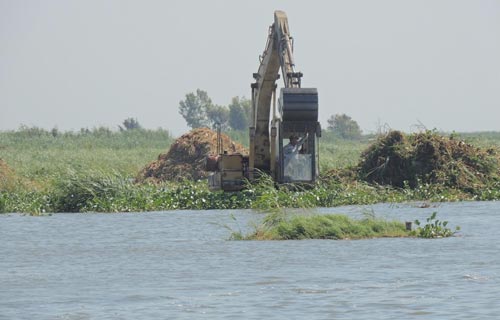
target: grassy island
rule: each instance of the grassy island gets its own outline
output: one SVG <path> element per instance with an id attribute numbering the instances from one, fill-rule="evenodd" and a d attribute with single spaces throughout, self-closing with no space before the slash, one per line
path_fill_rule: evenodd
<path id="1" fill-rule="evenodd" d="M 268 214 L 261 224 L 255 227 L 254 231 L 247 235 L 244 235 L 240 232 L 232 232 L 231 239 L 236 240 L 294 240 L 317 239 L 342 240 L 351 240 L 372 238 L 399 237 L 439 238 L 452 236 L 461 229 L 458 227 L 453 231 L 447 227 L 448 222 L 438 220 L 436 211 L 427 219 L 427 223 L 423 225 L 416 219 L 416 228 L 412 230 L 407 229 L 406 223 L 398 221 L 391 221 L 379 218 L 372 215 L 367 215 L 362 219 L 356 220 L 344 215 L 337 214 L 315 215 L 296 215 L 288 216 L 284 213 L 275 213 Z"/>
<path id="2" fill-rule="evenodd" d="M 299 216 L 294 216 L 289 219 L 281 219 L 270 224 L 269 219 L 249 235 L 242 235 L 234 232 L 231 238 L 245 240 L 293 240 L 316 239 L 330 239 L 334 240 L 351 239 L 376 238 L 381 237 L 402 237 L 409 236 L 410 232 L 405 229 L 405 224 L 397 221 L 388 221 L 380 219 L 368 218 L 360 220 L 356 220 L 340 214 L 331 214 L 327 215 Z"/>

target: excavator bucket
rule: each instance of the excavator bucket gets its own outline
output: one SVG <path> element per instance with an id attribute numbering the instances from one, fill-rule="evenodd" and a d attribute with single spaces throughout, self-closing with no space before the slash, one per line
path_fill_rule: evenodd
<path id="1" fill-rule="evenodd" d="M 280 104 L 283 122 L 293 121 L 308 122 L 318 122 L 318 93 L 316 88 L 282 88 L 280 96 Z"/>

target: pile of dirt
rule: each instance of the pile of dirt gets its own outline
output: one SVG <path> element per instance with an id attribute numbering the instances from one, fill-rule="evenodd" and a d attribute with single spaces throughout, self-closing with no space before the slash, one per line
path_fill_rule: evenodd
<path id="1" fill-rule="evenodd" d="M 362 154 L 362 158 L 358 166 L 358 170 L 361 178 L 369 182 L 400 187 L 408 186 L 415 187 L 420 183 L 435 183 L 468 191 L 472 191 L 476 188 L 483 187 L 499 179 L 500 160 L 496 150 L 492 149 L 480 149 L 452 136 L 446 137 L 430 131 L 408 135 L 398 131 L 392 131 L 372 145 Z"/>
<path id="2" fill-rule="evenodd" d="M 169 181 L 196 180 L 206 178 L 209 172 L 204 171 L 206 155 L 217 155 L 217 133 L 207 128 L 197 128 L 183 135 L 172 144 L 168 152 L 164 154 L 160 154 L 157 160 L 152 162 L 141 170 L 136 178 L 136 182 L 151 182 L 156 183 L 164 181 Z M 237 152 L 248 155 L 248 151 L 240 144 L 233 141 L 225 134 L 221 134 L 223 149 L 231 153 Z"/>

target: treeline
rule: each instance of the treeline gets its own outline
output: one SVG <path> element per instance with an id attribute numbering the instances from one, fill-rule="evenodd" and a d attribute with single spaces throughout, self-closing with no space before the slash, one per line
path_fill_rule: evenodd
<path id="1" fill-rule="evenodd" d="M 36 126 L 30 127 L 23 125 L 16 130 L 0 131 L 0 147 L 4 148 L 4 152 L 7 152 L 5 148 L 13 148 L 18 151 L 24 146 L 30 149 L 36 147 L 41 148 L 50 146 L 71 149 L 94 147 L 125 148 L 133 148 L 141 146 L 145 146 L 154 147 L 159 146 L 163 147 L 167 146 L 174 140 L 174 136 L 167 130 L 160 128 L 154 130 L 139 128 L 130 129 L 122 128 L 119 130 L 113 130 L 107 127 L 102 126 L 91 128 L 82 128 L 76 131 L 61 131 L 56 128 L 48 130 Z M 2 153 L 0 149 L 0 157 L 2 157 Z"/>
<path id="2" fill-rule="evenodd" d="M 108 127 L 104 126 L 99 126 L 91 128 L 83 127 L 76 131 L 71 130 L 65 131 L 61 131 L 56 127 L 49 130 L 35 126 L 22 125 L 16 130 L 10 130 L 4 131 L 1 133 L 20 137 L 37 137 L 50 136 L 54 137 L 63 136 L 86 136 L 90 135 L 95 136 L 109 136 L 123 132 L 130 132 L 136 130 L 140 130 L 150 132 L 162 132 L 171 135 L 167 130 L 160 128 L 155 130 L 147 129 L 144 130 L 136 118 L 127 118 L 122 123 L 122 125 L 117 125 L 119 131 L 115 131 Z"/>
<path id="3" fill-rule="evenodd" d="M 188 127 L 193 128 L 207 127 L 213 129 L 220 125 L 222 130 L 230 129 L 240 131 L 248 129 L 251 115 L 251 100 L 241 97 L 233 97 L 230 104 L 227 106 L 215 105 L 204 90 L 197 89 L 195 93 L 193 92 L 186 94 L 185 99 L 179 102 L 179 113 L 185 120 Z"/>
<path id="4" fill-rule="evenodd" d="M 215 130 L 219 125 L 222 130 L 246 131 L 251 123 L 252 104 L 250 100 L 244 97 L 233 97 L 230 104 L 226 106 L 217 105 L 213 103 L 207 92 L 197 88 L 196 92 L 186 94 L 185 99 L 179 102 L 179 113 L 185 120 L 188 127 L 192 128 L 207 127 Z M 362 135 L 362 131 L 358 123 L 349 116 L 345 114 L 336 114 L 330 116 L 327 120 L 327 126 L 326 131 L 331 133 L 338 138 L 345 139 L 360 139 Z"/>

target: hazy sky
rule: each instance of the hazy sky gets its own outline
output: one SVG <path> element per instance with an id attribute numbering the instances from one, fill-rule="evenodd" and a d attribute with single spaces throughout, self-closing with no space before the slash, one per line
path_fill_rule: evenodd
<path id="1" fill-rule="evenodd" d="M 380 124 L 406 131 L 414 130 L 419 125 L 446 131 L 469 131 L 500 130 L 500 0 L 447 0 L 409 1 L 400 0 L 278 1 L 194 1 L 48 0 L 44 1 L 0 0 L 0 130 L 17 129 L 21 124 L 66 130 L 103 125 L 114 128 L 128 117 L 136 117 L 145 128 L 167 128 L 177 136 L 188 130 L 184 120 L 178 113 L 179 101 L 198 88 L 205 90 L 216 104 L 227 105 L 233 96 L 250 96 L 250 84 L 265 44 L 269 25 L 273 22 L 273 12 L 278 9 L 287 12 L 291 33 L 295 40 L 296 69 L 303 72 L 303 87 L 318 87 L 320 102 L 320 121 L 326 128 L 326 120 L 331 114 L 346 113 L 357 121 L 365 132 L 374 132 Z"/>

